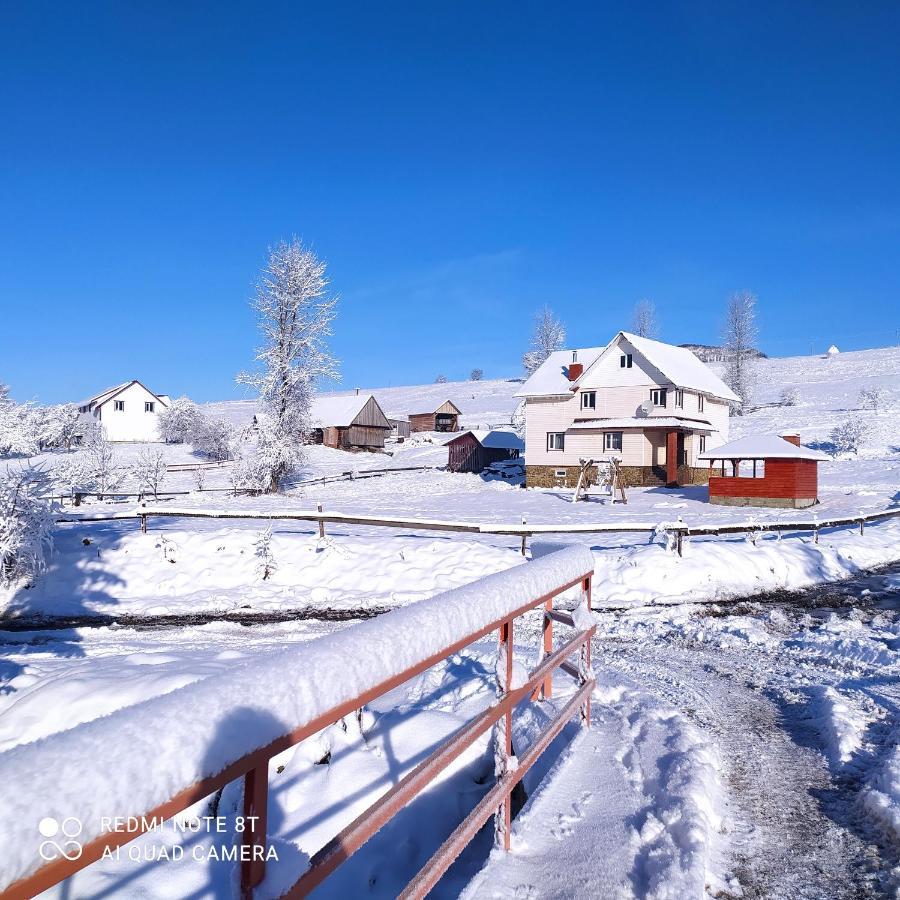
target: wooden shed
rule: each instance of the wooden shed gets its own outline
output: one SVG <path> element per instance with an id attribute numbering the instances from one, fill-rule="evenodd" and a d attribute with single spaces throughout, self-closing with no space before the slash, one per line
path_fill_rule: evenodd
<path id="1" fill-rule="evenodd" d="M 372 394 L 345 396 L 320 396 L 313 401 L 311 416 L 313 441 L 333 448 L 374 450 L 383 448 L 386 436 L 391 432 L 391 425 Z"/>
<path id="2" fill-rule="evenodd" d="M 802 446 L 798 433 L 784 432 L 781 436 L 771 435 L 751 436 L 734 441 L 700 454 L 697 459 L 709 461 L 711 474 L 709 480 L 709 501 L 714 504 L 787 508 L 802 508 L 817 504 L 817 466 L 819 461 L 827 461 L 829 457 L 818 451 Z"/>
<path id="3" fill-rule="evenodd" d="M 468 472 L 479 473 L 492 463 L 517 458 L 524 449 L 524 443 L 514 432 L 490 430 L 492 431 L 465 431 L 447 442 L 448 452 L 448 470 L 455 472 Z"/>
<path id="4" fill-rule="evenodd" d="M 389 416 L 388 420 L 391 426 L 391 437 L 404 439 L 410 437 L 411 432 L 411 428 L 409 419 L 399 416 Z"/>
<path id="5" fill-rule="evenodd" d="M 410 425 L 413 432 L 429 431 L 444 432 L 455 432 L 459 430 L 458 421 L 461 411 L 448 399 L 432 412 L 415 414 L 409 416 Z"/>

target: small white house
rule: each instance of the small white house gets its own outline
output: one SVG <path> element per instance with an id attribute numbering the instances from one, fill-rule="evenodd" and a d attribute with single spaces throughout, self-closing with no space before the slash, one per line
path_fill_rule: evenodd
<path id="1" fill-rule="evenodd" d="M 95 423 L 100 425 L 107 440 L 119 442 L 159 442 L 163 441 L 158 425 L 158 414 L 170 405 L 170 396 L 154 394 L 139 381 L 133 380 L 109 389 L 77 404 L 82 421 Z"/>
<path id="2" fill-rule="evenodd" d="M 839 354 L 840 352 L 839 348 L 833 343 L 828 349 L 826 353 L 826 357 L 829 358 L 833 357 Z"/>

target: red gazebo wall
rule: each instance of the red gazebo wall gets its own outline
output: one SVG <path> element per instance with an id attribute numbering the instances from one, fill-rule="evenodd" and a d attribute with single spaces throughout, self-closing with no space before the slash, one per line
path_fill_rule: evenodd
<path id="1" fill-rule="evenodd" d="M 709 496 L 761 498 L 805 499 L 817 499 L 817 462 L 813 460 L 791 459 L 765 459 L 765 478 L 719 477 L 709 477 Z"/>

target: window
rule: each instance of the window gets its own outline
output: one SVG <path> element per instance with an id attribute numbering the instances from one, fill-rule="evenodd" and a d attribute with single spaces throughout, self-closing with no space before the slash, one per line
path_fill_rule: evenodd
<path id="1" fill-rule="evenodd" d="M 703 413 L 704 409 L 704 397 L 702 394 L 698 394 L 698 411 Z"/>
<path id="2" fill-rule="evenodd" d="M 738 465 L 737 476 L 741 478 L 754 478 L 754 460 L 739 460 Z"/>
<path id="3" fill-rule="evenodd" d="M 581 393 L 581 408 L 585 409 L 596 410 L 596 391 L 586 391 Z"/>
<path id="4" fill-rule="evenodd" d="M 632 368 L 633 363 L 633 359 L 632 354 L 622 354 L 620 358 L 620 368 Z"/>
<path id="5" fill-rule="evenodd" d="M 705 453 L 706 449 L 706 435 L 699 435 L 699 453 Z"/>
<path id="6" fill-rule="evenodd" d="M 564 469 L 556 469 L 555 472 L 555 477 L 558 478 L 565 478 L 566 476 L 566 470 Z"/>
<path id="7" fill-rule="evenodd" d="M 547 433 L 547 447 L 548 451 L 553 450 L 557 450 L 561 451 L 564 450 L 564 445 L 565 433 Z"/>
<path id="8" fill-rule="evenodd" d="M 758 479 L 765 478 L 765 460 L 756 460 L 754 470 L 754 477 Z"/>
<path id="9" fill-rule="evenodd" d="M 125 401 L 115 400 L 114 403 L 114 411 L 124 411 L 125 407 Z"/>
<path id="10" fill-rule="evenodd" d="M 735 477 L 735 473 L 734 469 L 735 465 L 734 461 L 725 459 L 727 460 L 723 460 L 722 469 L 722 477 Z"/>
<path id="11" fill-rule="evenodd" d="M 604 449 L 608 451 L 622 451 L 622 442 L 623 434 L 620 430 L 619 432 L 604 432 Z"/>
<path id="12" fill-rule="evenodd" d="M 684 391 L 680 389 L 676 389 L 675 394 L 675 407 L 683 409 L 684 405 Z"/>
<path id="13" fill-rule="evenodd" d="M 145 412 L 152 413 L 155 411 L 155 402 L 147 401 L 145 404 Z"/>
<path id="14" fill-rule="evenodd" d="M 651 389 L 651 403 L 657 407 L 666 407 L 666 401 L 667 389 Z"/>

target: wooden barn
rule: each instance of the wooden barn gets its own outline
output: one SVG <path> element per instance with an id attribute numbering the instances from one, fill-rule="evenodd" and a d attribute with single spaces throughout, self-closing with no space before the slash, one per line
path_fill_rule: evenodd
<path id="1" fill-rule="evenodd" d="M 447 442 L 448 452 L 448 470 L 455 472 L 468 472 L 479 473 L 493 463 L 517 458 L 524 449 L 524 442 L 511 431 L 465 431 Z"/>
<path id="2" fill-rule="evenodd" d="M 384 447 L 386 437 L 391 433 L 391 425 L 373 395 L 337 396 L 320 396 L 313 401 L 311 416 L 313 441 L 330 447 L 351 450 L 376 450 Z"/>
<path id="3" fill-rule="evenodd" d="M 399 416 L 392 416 L 388 418 L 391 427 L 391 437 L 399 439 L 404 439 L 410 437 L 411 432 L 411 428 L 409 419 Z"/>
<path id="4" fill-rule="evenodd" d="M 827 461 L 829 457 L 818 451 L 802 446 L 798 434 L 784 431 L 781 436 L 767 435 L 745 437 L 701 454 L 697 458 L 710 463 L 709 501 L 714 504 L 787 508 L 802 508 L 817 504 L 817 466 L 819 461 Z"/>
<path id="5" fill-rule="evenodd" d="M 458 422 L 461 411 L 449 400 L 448 399 L 432 412 L 415 414 L 410 414 L 409 419 L 411 430 L 415 432 L 427 431 L 444 432 L 455 432 L 459 430 Z"/>

